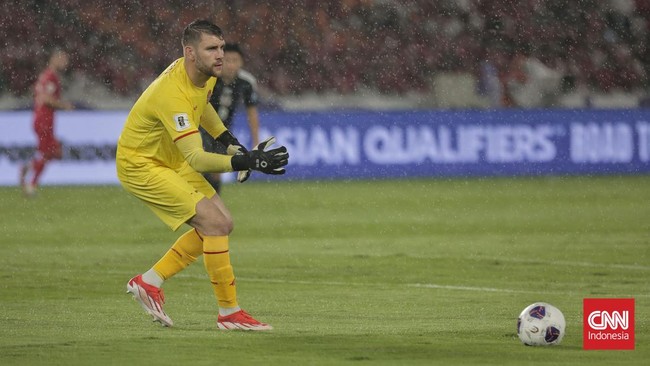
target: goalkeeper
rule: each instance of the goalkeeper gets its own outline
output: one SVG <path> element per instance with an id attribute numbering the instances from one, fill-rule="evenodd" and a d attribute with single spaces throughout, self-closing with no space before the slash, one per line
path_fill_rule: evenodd
<path id="1" fill-rule="evenodd" d="M 220 198 L 201 173 L 257 170 L 267 174 L 284 174 L 289 156 L 285 147 L 266 150 L 275 141 L 271 137 L 248 152 L 225 127 L 212 106 L 208 103 L 216 80 L 222 69 L 225 43 L 221 29 L 209 21 L 198 20 L 189 24 L 184 30 L 182 39 L 183 57 L 173 62 L 143 93 L 130 111 L 118 142 L 116 160 L 118 177 L 125 189 L 141 200 L 167 225 L 175 231 L 185 223 L 193 228 L 181 235 L 169 250 L 147 271 L 130 279 L 127 284 L 127 290 L 154 319 L 166 326 L 172 326 L 173 322 L 163 309 L 164 299 L 162 288 L 163 283 L 195 261 L 201 254 L 218 303 L 217 325 L 219 329 L 268 330 L 271 326 L 256 320 L 238 306 L 235 278 L 229 255 L 229 235 L 233 228 L 231 215 Z M 203 149 L 198 127 L 202 127 L 228 148 L 228 154 L 207 153 Z"/>

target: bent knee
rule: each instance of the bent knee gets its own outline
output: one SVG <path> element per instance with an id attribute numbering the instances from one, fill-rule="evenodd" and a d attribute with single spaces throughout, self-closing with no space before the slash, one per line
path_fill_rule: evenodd
<path id="1" fill-rule="evenodd" d="M 226 217 L 222 217 L 216 220 L 211 220 L 202 223 L 202 228 L 198 229 L 205 235 L 212 236 L 225 236 L 229 235 L 233 230 L 234 225 L 232 219 Z"/>
<path id="2" fill-rule="evenodd" d="M 196 215 L 191 219 L 189 223 L 204 235 L 213 236 L 222 236 L 229 235 L 233 230 L 233 221 L 230 213 L 226 210 L 221 208 L 208 200 L 204 199 L 197 204 L 196 211 Z"/>
<path id="3" fill-rule="evenodd" d="M 234 228 L 234 224 L 232 218 L 227 218 L 223 224 L 223 230 L 227 231 L 225 235 L 229 235 L 233 230 Z"/>

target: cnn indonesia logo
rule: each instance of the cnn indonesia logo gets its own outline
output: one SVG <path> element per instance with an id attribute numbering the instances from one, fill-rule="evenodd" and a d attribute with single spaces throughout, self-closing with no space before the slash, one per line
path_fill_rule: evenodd
<path id="1" fill-rule="evenodd" d="M 601 349 L 616 350 L 634 350 L 634 298 L 619 299 L 609 298 L 587 299 L 583 299 L 583 313 L 584 317 L 583 334 L 583 348 L 587 350 L 597 350 Z"/>

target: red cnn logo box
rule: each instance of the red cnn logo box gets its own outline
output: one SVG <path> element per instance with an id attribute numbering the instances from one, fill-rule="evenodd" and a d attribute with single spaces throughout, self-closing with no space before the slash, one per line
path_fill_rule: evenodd
<path id="1" fill-rule="evenodd" d="M 583 303 L 583 349 L 588 350 L 634 350 L 635 346 L 634 341 L 634 298 L 584 298 Z"/>

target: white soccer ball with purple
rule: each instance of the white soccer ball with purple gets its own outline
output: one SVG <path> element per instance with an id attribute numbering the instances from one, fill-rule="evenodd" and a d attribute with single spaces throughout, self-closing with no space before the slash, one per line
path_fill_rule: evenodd
<path id="1" fill-rule="evenodd" d="M 565 319 L 561 311 L 553 305 L 542 302 L 537 302 L 526 307 L 521 313 L 518 318 L 517 327 L 517 333 L 520 339 L 525 345 L 532 346 L 541 346 L 556 345 L 560 343 L 565 333 L 566 324 Z"/>

